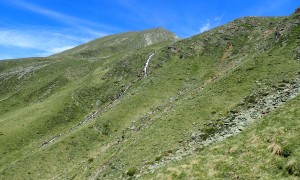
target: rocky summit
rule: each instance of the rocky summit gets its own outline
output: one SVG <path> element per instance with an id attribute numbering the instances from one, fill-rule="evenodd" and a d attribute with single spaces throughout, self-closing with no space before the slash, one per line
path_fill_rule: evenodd
<path id="1" fill-rule="evenodd" d="M 300 178 L 300 94 L 300 20 L 298 8 L 292 15 L 283 17 L 243 17 L 211 30 L 185 39 L 180 39 L 173 33 L 161 28 L 106 36 L 66 51 L 43 58 L 31 58 L 0 61 L 0 179 L 295 179 Z"/>

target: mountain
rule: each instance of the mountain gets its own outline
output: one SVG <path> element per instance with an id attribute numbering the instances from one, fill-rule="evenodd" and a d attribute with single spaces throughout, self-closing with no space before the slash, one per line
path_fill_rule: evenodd
<path id="1" fill-rule="evenodd" d="M 145 31 L 125 33 L 101 38 L 47 58 L 34 58 L 0 61 L 0 179 L 195 179 L 295 179 L 300 177 L 300 146 L 298 138 L 300 134 L 299 108 L 300 94 L 300 13 L 298 8 L 293 15 L 285 17 L 244 17 L 196 36 L 180 40 L 172 33 L 163 29 L 153 29 Z"/>
<path id="2" fill-rule="evenodd" d="M 166 41 L 174 41 L 177 39 L 176 35 L 162 28 L 157 28 L 155 29 L 147 30 L 139 32 L 130 32 L 114 35 L 103 37 L 90 42 L 71 49 L 58 54 L 53 56 L 71 56 L 79 58 L 105 57 L 119 53 L 123 53 L 126 51 L 130 51 L 134 49 L 142 48 L 150 45 Z"/>

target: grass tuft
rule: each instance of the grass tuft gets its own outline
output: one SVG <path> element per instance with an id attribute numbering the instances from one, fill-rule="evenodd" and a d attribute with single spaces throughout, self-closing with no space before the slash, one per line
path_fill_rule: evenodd
<path id="1" fill-rule="evenodd" d="M 292 159 L 286 164 L 285 169 L 287 170 L 288 174 L 296 176 L 299 176 L 300 178 L 300 163 L 299 159 Z"/>
<path id="2" fill-rule="evenodd" d="M 273 143 L 269 146 L 268 145 L 268 149 L 271 153 L 272 151 L 272 154 L 280 156 L 283 154 L 283 150 L 281 146 L 279 144 Z"/>
<path id="3" fill-rule="evenodd" d="M 132 167 L 133 168 L 131 168 L 125 173 L 129 176 L 133 176 L 137 173 L 137 169 Z"/>

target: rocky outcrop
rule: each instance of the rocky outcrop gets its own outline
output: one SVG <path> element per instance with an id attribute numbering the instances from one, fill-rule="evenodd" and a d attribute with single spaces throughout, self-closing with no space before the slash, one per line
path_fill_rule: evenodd
<path id="1" fill-rule="evenodd" d="M 296 78 L 291 82 L 284 82 L 274 87 L 267 91 L 262 91 L 251 95 L 245 98 L 243 102 L 238 105 L 237 110 L 230 111 L 228 116 L 220 119 L 212 120 L 204 125 L 207 126 L 199 130 L 191 133 L 189 141 L 184 142 L 180 142 L 181 146 L 171 151 L 165 156 L 161 157 L 159 161 L 157 161 L 153 164 L 142 167 L 139 174 L 135 177 L 139 177 L 143 174 L 153 172 L 157 169 L 164 166 L 169 162 L 176 161 L 182 159 L 186 156 L 193 154 L 194 152 L 214 143 L 220 142 L 243 131 L 248 125 L 260 119 L 268 114 L 291 99 L 297 96 L 300 92 L 300 74 L 298 74 Z"/>

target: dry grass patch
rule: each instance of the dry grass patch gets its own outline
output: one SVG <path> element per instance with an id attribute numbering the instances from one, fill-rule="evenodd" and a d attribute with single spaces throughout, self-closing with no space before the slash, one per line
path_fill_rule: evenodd
<path id="1" fill-rule="evenodd" d="M 269 147 L 268 145 L 268 149 L 271 153 L 272 151 L 272 154 L 280 156 L 282 155 L 283 151 L 282 147 L 278 144 L 274 143 L 272 143 Z"/>

